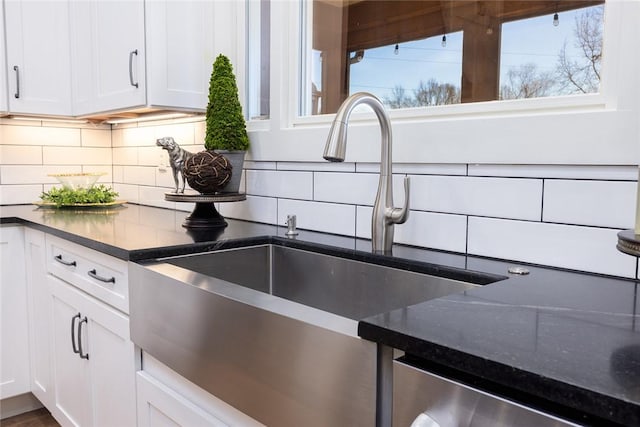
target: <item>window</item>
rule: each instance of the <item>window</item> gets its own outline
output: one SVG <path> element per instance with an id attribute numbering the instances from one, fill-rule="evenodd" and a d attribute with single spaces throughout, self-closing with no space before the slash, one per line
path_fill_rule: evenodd
<path id="1" fill-rule="evenodd" d="M 504 23 L 502 29 L 500 64 L 500 99 L 528 98 L 598 92 L 601 76 L 603 17 L 604 5 L 600 5 Z"/>
<path id="2" fill-rule="evenodd" d="M 367 91 L 377 96 L 391 109 L 506 99 L 526 98 L 598 92 L 602 52 L 603 0 L 524 1 L 510 0 L 499 1 L 371 0 L 357 1 L 315 0 L 308 13 L 312 13 L 311 51 L 302 56 L 302 62 L 311 65 L 310 81 L 303 81 L 300 112 L 302 116 L 334 113 L 347 96 L 358 91 Z"/>
<path id="3" fill-rule="evenodd" d="M 270 0 L 247 0 L 247 23 L 248 57 L 247 66 L 248 86 L 247 115 L 249 120 L 269 119 L 270 83 L 270 12 Z"/>

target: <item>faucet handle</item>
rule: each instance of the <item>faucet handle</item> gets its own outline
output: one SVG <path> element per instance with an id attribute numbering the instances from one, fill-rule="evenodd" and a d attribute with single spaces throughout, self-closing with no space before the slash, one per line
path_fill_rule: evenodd
<path id="1" fill-rule="evenodd" d="M 389 222 L 395 224 L 403 224 L 407 220 L 409 215 L 410 191 L 410 180 L 409 176 L 405 175 L 404 180 L 404 194 L 405 192 L 404 204 L 402 208 L 398 208 L 394 207 L 388 209 L 386 216 Z"/>

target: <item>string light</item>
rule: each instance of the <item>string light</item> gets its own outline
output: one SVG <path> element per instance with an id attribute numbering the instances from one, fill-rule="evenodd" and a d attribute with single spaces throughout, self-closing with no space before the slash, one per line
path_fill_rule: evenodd
<path id="1" fill-rule="evenodd" d="M 559 24 L 559 17 L 558 13 L 555 13 L 553 17 L 553 26 L 556 26 L 556 28 Z"/>
<path id="2" fill-rule="evenodd" d="M 442 47 L 446 47 L 447 43 L 446 35 L 443 35 L 441 45 Z"/>
<path id="3" fill-rule="evenodd" d="M 399 54 L 399 46 L 400 45 L 396 44 L 394 50 L 394 54 L 397 55 Z"/>

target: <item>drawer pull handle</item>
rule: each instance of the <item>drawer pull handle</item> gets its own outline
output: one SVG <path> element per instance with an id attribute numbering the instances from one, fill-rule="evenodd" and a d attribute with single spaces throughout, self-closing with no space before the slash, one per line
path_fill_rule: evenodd
<path id="1" fill-rule="evenodd" d="M 82 343 L 82 324 L 84 323 L 88 323 L 88 320 L 86 316 L 79 322 L 78 327 L 78 346 L 80 358 L 89 360 L 89 354 L 87 353 L 83 354 Z"/>
<path id="2" fill-rule="evenodd" d="M 91 277 L 99 281 L 107 283 L 114 283 L 116 282 L 115 277 L 107 278 L 98 275 L 96 269 L 94 269 L 87 272 L 87 274 Z"/>
<path id="3" fill-rule="evenodd" d="M 71 266 L 75 267 L 77 265 L 76 261 L 67 261 L 63 260 L 62 255 L 62 254 L 58 255 L 53 258 L 58 262 L 66 266 Z"/>
<path id="4" fill-rule="evenodd" d="M 76 328 L 75 324 L 77 319 L 80 319 L 81 315 L 80 313 L 79 313 L 72 317 L 71 328 L 71 335 L 72 349 L 75 354 L 79 354 L 80 352 L 77 347 L 76 344 L 75 330 Z"/>

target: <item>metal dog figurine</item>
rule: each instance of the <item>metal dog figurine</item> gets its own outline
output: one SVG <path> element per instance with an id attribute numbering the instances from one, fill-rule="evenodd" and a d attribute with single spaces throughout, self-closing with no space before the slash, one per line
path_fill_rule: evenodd
<path id="1" fill-rule="evenodd" d="M 193 155 L 193 154 L 183 149 L 176 143 L 172 137 L 165 137 L 157 139 L 156 144 L 168 152 L 169 156 L 175 184 L 175 193 L 184 193 L 186 181 L 183 168 L 187 159 Z M 179 177 L 182 177 L 182 185 L 180 190 Z"/>

